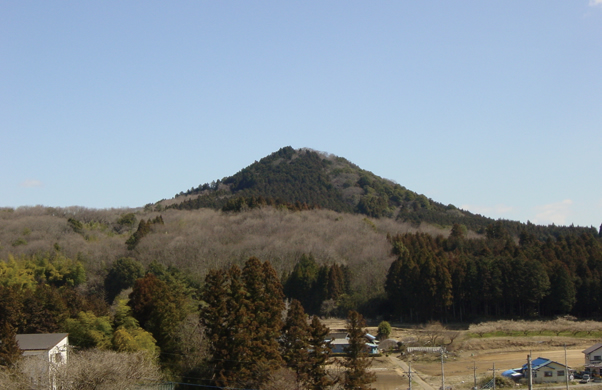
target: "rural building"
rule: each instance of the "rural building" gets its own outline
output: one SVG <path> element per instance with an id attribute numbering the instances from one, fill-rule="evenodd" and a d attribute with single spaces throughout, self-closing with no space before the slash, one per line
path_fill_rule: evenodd
<path id="1" fill-rule="evenodd" d="M 330 333 L 327 338 L 327 341 L 330 341 L 330 346 L 333 353 L 344 353 L 349 344 L 348 334 L 344 332 L 336 332 L 334 333 Z M 366 337 L 367 340 L 366 345 L 366 351 L 370 354 L 378 354 L 378 345 L 372 341 L 374 336 L 367 334 Z"/>
<path id="2" fill-rule="evenodd" d="M 564 365 L 546 358 L 539 357 L 531 362 L 533 375 L 533 382 L 536 383 L 565 382 L 567 373 L 569 376 L 572 370 L 568 367 Z M 528 364 L 525 364 L 522 368 L 523 375 L 528 378 Z"/>
<path id="3" fill-rule="evenodd" d="M 585 358 L 585 368 L 590 370 L 594 375 L 600 376 L 602 367 L 602 343 L 598 343 L 583 351 Z"/>
<path id="4" fill-rule="evenodd" d="M 68 355 L 68 333 L 54 333 L 50 334 L 19 334 L 15 336 L 19 347 L 25 359 L 25 373 L 31 377 L 32 385 L 43 385 L 50 383 L 50 388 L 55 388 L 54 381 L 54 370 L 59 366 L 67 363 Z"/>

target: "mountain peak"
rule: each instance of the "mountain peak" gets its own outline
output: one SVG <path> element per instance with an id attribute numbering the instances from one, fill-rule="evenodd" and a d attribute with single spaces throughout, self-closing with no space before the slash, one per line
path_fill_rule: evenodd
<path id="1" fill-rule="evenodd" d="M 362 169 L 344 158 L 307 148 L 296 149 L 286 146 L 244 168 L 235 174 L 176 195 L 174 199 L 163 203 L 164 207 L 182 209 L 212 208 L 227 211 L 236 211 L 266 205 L 299 209 L 321 208 L 346 213 L 356 213 L 375 218 L 392 218 L 417 225 L 424 223 L 450 227 L 456 224 L 461 224 L 474 231 L 482 233 L 496 221 L 486 217 L 440 203 L 408 189 L 399 184 Z M 526 225 L 519 222 L 499 221 L 511 235 L 517 237 Z M 545 235 L 551 234 L 548 228 Z"/>

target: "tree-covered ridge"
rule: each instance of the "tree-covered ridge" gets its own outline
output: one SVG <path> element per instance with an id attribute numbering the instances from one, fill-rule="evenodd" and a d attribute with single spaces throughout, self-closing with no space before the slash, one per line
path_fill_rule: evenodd
<path id="1" fill-rule="evenodd" d="M 166 207 L 184 210 L 204 208 L 220 209 L 224 211 L 238 211 L 265 206 L 284 207 L 295 211 L 319 208 L 348 213 L 357 213 L 377 218 L 385 217 L 411 223 L 417 226 L 423 223 L 449 227 L 456 223 L 462 224 L 470 230 L 483 234 L 485 230 L 495 220 L 440 203 L 360 168 L 343 158 L 305 149 L 296 150 L 289 146 L 281 149 L 243 169 L 234 175 L 210 184 L 204 184 L 177 195 L 175 201 Z M 501 221 L 506 231 L 517 238 L 521 231 L 526 231 L 541 239 L 572 233 L 597 232 L 593 228 L 542 226 L 511 221 Z"/>
<path id="2" fill-rule="evenodd" d="M 274 202 L 282 202 L 293 205 L 299 203 L 341 212 L 355 212 L 377 217 L 395 215 L 398 208 L 406 202 L 417 202 L 415 208 L 430 207 L 428 199 L 360 168 L 343 158 L 323 154 L 307 149 L 296 150 L 290 147 L 285 147 L 249 166 L 232 176 L 213 183 L 199 186 L 179 195 L 198 195 L 198 199 L 187 201 L 183 207 L 188 209 L 193 203 L 201 207 L 222 208 L 230 198 L 261 198 Z"/>
<path id="3" fill-rule="evenodd" d="M 398 258 L 392 264 L 388 273 L 385 288 L 389 299 L 392 315 L 412 321 L 423 321 L 433 319 L 453 321 L 463 321 L 486 317 L 498 318 L 535 317 L 547 317 L 570 314 L 580 317 L 589 317 L 602 313 L 602 240 L 596 235 L 587 233 L 562 235 L 555 239 L 538 240 L 534 235 L 523 232 L 517 244 L 499 224 L 490 226 L 486 239 L 466 239 L 460 226 L 455 225 L 449 238 L 435 237 L 425 234 L 407 234 L 390 237 L 394 253 Z"/>

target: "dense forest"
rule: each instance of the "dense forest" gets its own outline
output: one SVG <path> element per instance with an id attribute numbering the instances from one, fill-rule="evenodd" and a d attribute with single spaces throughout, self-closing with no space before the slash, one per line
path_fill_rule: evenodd
<path id="1" fill-rule="evenodd" d="M 343 158 L 286 147 L 227 178 L 180 193 L 176 197 L 134 209 L 53 208 L 40 206 L 0 209 L 0 362 L 6 366 L 20 355 L 11 341 L 17 333 L 67 332 L 76 348 L 124 352 L 145 351 L 157 357 L 165 374 L 180 381 L 226 386 L 262 385 L 290 376 L 310 389 L 310 380 L 329 382 L 319 369 L 324 363 L 312 363 L 316 372 L 292 364 L 300 358 L 283 345 L 264 343 L 267 350 L 251 359 L 276 376 L 270 378 L 253 376 L 258 366 L 239 366 L 227 357 L 253 347 L 242 342 L 248 339 L 296 342 L 285 334 L 303 330 L 305 342 L 317 350 L 325 346 L 316 344 L 323 330 L 317 316 L 347 317 L 351 311 L 371 319 L 384 318 L 408 323 L 441 322 L 474 322 L 497 318 L 546 319 L 569 314 L 581 318 L 598 318 L 602 313 L 602 233 L 592 227 L 540 226 L 528 223 L 491 219 L 438 203 L 355 166 Z M 238 339 L 232 350 L 215 349 L 216 341 Z M 296 314 L 296 319 L 276 321 L 276 312 Z M 224 333 L 223 324 L 242 333 L 236 335 Z M 234 379 L 228 372 L 248 372 Z M 268 317 L 267 302 L 275 312 Z M 266 324 L 258 329 L 252 319 Z M 249 318 L 232 315 L 248 312 Z M 260 295 L 268 288 L 271 296 Z"/>
<path id="2" fill-rule="evenodd" d="M 497 223 L 489 226 L 485 239 L 465 239 L 463 227 L 455 224 L 448 239 L 424 234 L 408 234 L 392 236 L 390 240 L 397 258 L 389 269 L 386 282 L 386 290 L 392 314 L 411 321 L 422 321 L 433 319 L 452 321 L 474 321 L 480 318 L 519 318 L 550 317 L 571 314 L 580 318 L 598 316 L 602 313 L 602 241 L 597 234 L 570 234 L 553 239 L 539 240 L 533 235 L 525 232 L 521 233 L 517 243 L 503 228 L 503 224 Z"/>

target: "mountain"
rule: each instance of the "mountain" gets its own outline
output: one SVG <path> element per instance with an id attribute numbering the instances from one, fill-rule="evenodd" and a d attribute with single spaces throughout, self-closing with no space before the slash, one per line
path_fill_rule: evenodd
<path id="1" fill-rule="evenodd" d="M 295 149 L 287 146 L 254 163 L 229 177 L 182 192 L 169 202 L 163 202 L 159 209 L 163 207 L 184 210 L 207 208 L 235 211 L 266 205 L 284 206 L 293 209 L 307 209 L 314 208 L 327 209 L 339 212 L 362 214 L 375 218 L 390 218 L 417 226 L 426 223 L 442 227 L 450 227 L 456 224 L 464 225 L 467 229 L 483 234 L 495 223 L 502 225 L 504 230 L 517 238 L 521 232 L 527 231 L 540 239 L 565 233 L 593 229 L 573 227 L 541 226 L 505 220 L 498 221 L 448 205 L 442 204 L 363 169 L 343 158 L 307 149 Z"/>

